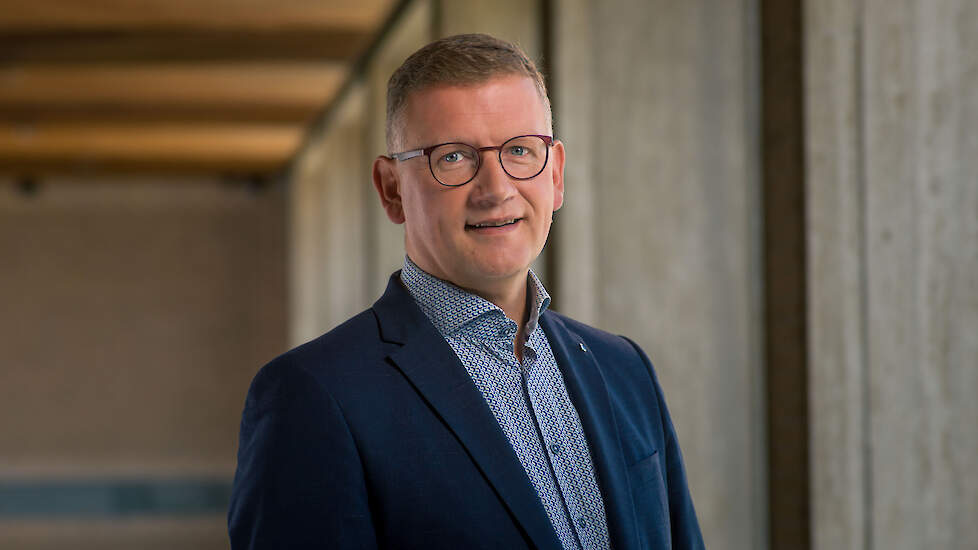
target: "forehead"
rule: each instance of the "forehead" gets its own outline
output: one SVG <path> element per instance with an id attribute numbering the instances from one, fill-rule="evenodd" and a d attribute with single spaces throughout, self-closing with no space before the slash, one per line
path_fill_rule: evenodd
<path id="1" fill-rule="evenodd" d="M 531 78 L 520 75 L 507 75 L 492 78 L 482 83 L 459 85 L 437 85 L 412 93 L 407 99 L 404 111 L 404 136 L 410 145 L 429 145 L 428 141 L 456 140 L 486 141 L 501 140 L 520 134 L 543 134 L 548 132 L 545 106 L 535 83 Z"/>

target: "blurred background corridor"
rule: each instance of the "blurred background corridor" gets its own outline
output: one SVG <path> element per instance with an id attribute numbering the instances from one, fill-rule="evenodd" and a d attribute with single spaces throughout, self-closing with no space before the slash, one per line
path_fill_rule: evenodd
<path id="1" fill-rule="evenodd" d="M 403 258 L 403 233 L 382 212 L 370 181 L 370 162 L 384 150 L 386 80 L 406 56 L 435 37 L 482 31 L 520 44 L 546 73 L 554 108 L 555 134 L 567 147 L 566 199 L 536 270 L 554 297 L 553 308 L 596 326 L 632 337 L 650 354 L 670 402 L 706 544 L 715 549 L 978 549 L 978 73 L 978 2 L 971 0 L 734 0 L 356 0 L 0 0 L 0 549 L 227 549 L 225 520 L 243 401 L 250 379 L 266 361 L 371 305 Z"/>

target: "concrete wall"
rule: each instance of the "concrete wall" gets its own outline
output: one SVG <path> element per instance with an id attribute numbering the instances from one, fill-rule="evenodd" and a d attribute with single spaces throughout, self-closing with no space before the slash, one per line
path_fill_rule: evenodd
<path id="1" fill-rule="evenodd" d="M 385 123 L 387 82 L 394 70 L 399 67 L 406 57 L 434 38 L 433 20 L 436 9 L 431 0 L 415 0 L 397 25 L 381 42 L 364 75 L 364 79 L 368 101 L 364 114 L 367 130 L 366 150 L 363 160 L 365 166 L 369 166 L 377 155 L 389 153 L 386 146 Z M 373 187 L 368 169 L 365 185 L 367 208 L 366 231 L 372 244 L 365 252 L 367 256 L 370 284 L 369 293 L 372 301 L 384 291 L 391 273 L 402 266 L 404 254 L 404 239 L 403 226 L 391 223 L 383 210 Z"/>
<path id="2" fill-rule="evenodd" d="M 308 150 L 315 152 L 301 156 L 294 167 L 289 196 L 290 228 L 290 341 L 295 344 L 311 339 L 360 311 L 368 304 L 364 251 L 368 244 L 364 230 L 366 213 L 369 209 L 365 189 L 369 184 L 369 171 L 361 160 L 364 155 L 364 94 L 361 86 L 350 90 L 334 110 L 329 132 L 312 138 L 307 144 Z"/>
<path id="3" fill-rule="evenodd" d="M 978 5 L 970 0 L 867 2 L 826 1 L 806 3 L 807 144 L 810 289 L 810 357 L 814 547 L 820 549 L 853 548 L 865 549 L 974 548 L 978 538 L 978 441 L 976 392 L 978 388 L 978 131 Z"/>
<path id="4" fill-rule="evenodd" d="M 261 364 L 283 351 L 285 343 L 284 196 L 277 187 L 256 191 L 210 179 L 137 179 L 95 180 L 64 178 L 41 181 L 37 194 L 25 195 L 10 181 L 0 182 L 0 491 L 6 499 L 0 507 L 0 548 L 226 548 L 224 510 L 198 518 L 108 517 L 93 510 L 74 510 L 88 519 L 70 516 L 51 521 L 47 510 L 71 508 L 71 502 L 21 503 L 41 509 L 38 517 L 12 518 L 7 484 L 90 481 L 110 484 L 123 480 L 215 479 L 228 486 L 234 471 L 238 424 L 248 383 Z"/>
<path id="5" fill-rule="evenodd" d="M 708 547 L 755 550 L 766 547 L 765 465 L 761 350 L 759 233 L 757 11 L 754 2 L 602 2 L 582 0 L 554 1 L 554 73 L 557 131 L 567 150 L 566 197 L 555 226 L 557 308 L 598 326 L 636 339 L 656 363 L 684 452 L 694 499 Z"/>

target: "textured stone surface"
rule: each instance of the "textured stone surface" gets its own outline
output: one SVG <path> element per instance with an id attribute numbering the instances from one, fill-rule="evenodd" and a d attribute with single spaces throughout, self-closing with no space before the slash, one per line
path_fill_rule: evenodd
<path id="1" fill-rule="evenodd" d="M 372 300 L 368 293 L 364 253 L 367 243 L 364 233 L 364 217 L 367 207 L 362 187 L 369 184 L 369 172 L 364 162 L 364 93 L 361 86 L 349 91 L 335 108 L 327 133 L 314 137 L 294 166 L 290 196 L 291 285 L 290 290 L 290 338 L 294 345 L 316 337 L 367 307 Z"/>
<path id="2" fill-rule="evenodd" d="M 284 194 L 277 185 L 260 190 L 210 179 L 61 177 L 42 180 L 36 196 L 20 195 L 11 181 L 0 180 L 0 486 L 86 481 L 111 485 L 121 480 L 232 480 L 240 415 L 250 379 L 262 364 L 283 351 L 286 344 Z M 160 518 L 15 518 L 9 511 L 0 521 L 0 548 L 34 550 L 60 548 L 95 549 L 227 549 L 226 521 L 222 514 Z M 102 502 L 107 509 L 140 507 L 137 501 Z M 77 508 L 70 500 L 50 503 L 52 509 Z M 26 510 L 44 510 L 49 503 L 27 502 Z"/>
<path id="3" fill-rule="evenodd" d="M 248 384 L 260 365 L 281 352 L 285 344 L 283 195 L 276 187 L 257 192 L 211 180 L 60 178 L 42 181 L 37 196 L 20 196 L 7 181 L 0 185 L 0 479 L 140 476 L 230 476 L 234 469 L 238 424 Z"/>
<path id="4" fill-rule="evenodd" d="M 612 4 L 574 0 L 555 3 L 557 129 L 568 150 L 566 205 L 558 220 L 558 307 L 573 316 L 636 339 L 656 363 L 684 451 L 695 503 L 708 546 L 738 549 L 766 548 L 765 461 L 761 385 L 759 294 L 760 275 L 757 134 L 756 6 L 751 2 L 629 2 Z"/>
<path id="5" fill-rule="evenodd" d="M 978 387 L 978 128 L 978 61 L 972 53 L 978 48 L 978 5 L 966 0 L 931 3 L 866 1 L 854 9 L 842 2 L 809 3 L 806 28 L 809 39 L 806 75 L 811 84 L 809 108 L 809 165 L 812 331 L 812 415 L 816 424 L 813 447 L 816 548 L 973 548 L 978 536 L 978 473 L 973 465 L 978 452 L 976 391 Z"/>
<path id="6" fill-rule="evenodd" d="M 398 24 L 383 41 L 367 70 L 364 78 L 368 96 L 365 115 L 367 123 L 367 148 L 365 162 L 371 163 L 377 155 L 389 153 L 386 146 L 385 123 L 387 83 L 391 75 L 409 55 L 430 41 L 434 36 L 432 27 L 433 1 L 414 1 Z M 365 234 L 369 236 L 371 245 L 366 250 L 370 283 L 369 296 L 378 297 L 386 288 L 390 274 L 402 265 L 404 254 L 404 239 L 403 226 L 394 224 L 388 220 L 370 180 L 368 170 L 364 189 L 368 195 L 366 199 L 367 206 Z"/>
<path id="7" fill-rule="evenodd" d="M 867 430 L 865 412 L 866 380 L 864 366 L 866 352 L 862 297 L 864 290 L 862 195 L 859 184 L 861 176 L 861 138 L 855 117 L 859 109 L 856 49 L 857 36 L 850 24 L 857 9 L 850 2 L 806 2 L 806 19 L 807 193 L 809 296 L 809 400 L 813 547 L 819 549 L 864 548 L 867 518 L 866 457 Z"/>

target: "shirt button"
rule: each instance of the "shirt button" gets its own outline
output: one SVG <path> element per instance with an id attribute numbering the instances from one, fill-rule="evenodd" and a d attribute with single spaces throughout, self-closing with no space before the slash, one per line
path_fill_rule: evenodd
<path id="1" fill-rule="evenodd" d="M 561 450 L 561 446 L 555 443 L 550 445 L 550 449 L 553 454 L 559 454 Z"/>

